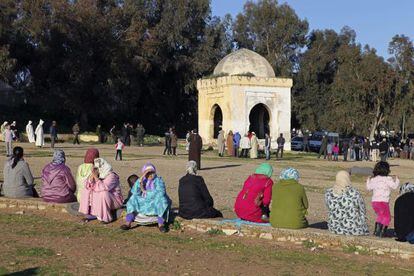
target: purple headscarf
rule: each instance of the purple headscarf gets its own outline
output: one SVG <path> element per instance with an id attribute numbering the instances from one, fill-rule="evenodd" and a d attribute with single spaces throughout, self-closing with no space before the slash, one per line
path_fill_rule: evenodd
<path id="1" fill-rule="evenodd" d="M 150 180 L 149 181 L 146 177 L 148 172 L 153 172 L 154 174 L 156 173 L 156 169 L 154 165 L 151 163 L 147 163 L 142 167 L 141 171 L 142 175 L 142 180 L 145 185 L 145 189 L 148 190 L 152 190 L 155 188 L 154 185 L 154 178 Z"/>

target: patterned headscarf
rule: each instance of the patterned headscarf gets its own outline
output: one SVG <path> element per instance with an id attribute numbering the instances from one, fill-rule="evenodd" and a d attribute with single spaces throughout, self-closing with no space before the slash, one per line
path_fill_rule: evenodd
<path id="1" fill-rule="evenodd" d="M 155 188 L 154 183 L 154 178 L 152 179 L 148 179 L 146 178 L 148 173 L 151 172 L 156 173 L 156 169 L 154 165 L 151 163 L 147 163 L 142 167 L 141 171 L 142 173 L 142 177 L 141 181 L 144 183 L 146 191 L 147 190 L 152 190 Z"/>
<path id="2" fill-rule="evenodd" d="M 291 167 L 290 167 L 283 169 L 280 174 L 280 177 L 278 177 L 282 180 L 286 180 L 293 179 L 297 181 L 299 180 L 300 176 L 299 172 L 295 169 Z"/>
<path id="3" fill-rule="evenodd" d="M 104 159 L 102 158 L 98 158 L 94 160 L 94 165 L 98 170 L 100 179 L 104 179 L 113 171 L 112 168 L 112 166 Z"/>
<path id="4" fill-rule="evenodd" d="M 336 176 L 336 181 L 334 186 L 333 187 L 333 191 L 334 195 L 340 196 L 344 192 L 347 187 L 351 186 L 351 180 L 349 172 L 345 171 L 346 170 L 342 170 L 338 172 Z"/>
<path id="5" fill-rule="evenodd" d="M 147 163 L 142 167 L 141 172 L 144 177 L 148 172 L 152 172 L 156 173 L 156 169 L 154 165 L 151 163 Z"/>
<path id="6" fill-rule="evenodd" d="M 64 164 L 66 160 L 65 156 L 65 152 L 62 150 L 58 149 L 54 151 L 54 153 L 52 163 L 56 165 Z"/>
<path id="7" fill-rule="evenodd" d="M 197 163 L 195 161 L 191 160 L 187 163 L 187 165 L 186 172 L 191 175 L 196 175 L 197 171 Z"/>
<path id="8" fill-rule="evenodd" d="M 99 158 L 99 153 L 98 149 L 94 148 L 89 148 L 91 149 L 88 149 L 85 155 L 84 159 L 84 163 L 93 164 L 95 159 Z"/>
<path id="9" fill-rule="evenodd" d="M 400 187 L 399 191 L 400 195 L 400 196 L 406 193 L 413 192 L 414 192 L 414 184 L 408 182 L 404 184 Z"/>

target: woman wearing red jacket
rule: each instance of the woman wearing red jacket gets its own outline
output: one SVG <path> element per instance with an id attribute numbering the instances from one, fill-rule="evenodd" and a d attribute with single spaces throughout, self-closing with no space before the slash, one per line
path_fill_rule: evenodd
<path id="1" fill-rule="evenodd" d="M 255 173 L 249 176 L 245 182 L 243 188 L 237 197 L 234 209 L 238 217 L 246 221 L 262 223 L 268 222 L 269 214 L 269 206 L 272 196 L 272 188 L 273 182 L 271 178 L 273 171 L 272 166 L 266 163 L 262 163 L 256 170 Z"/>

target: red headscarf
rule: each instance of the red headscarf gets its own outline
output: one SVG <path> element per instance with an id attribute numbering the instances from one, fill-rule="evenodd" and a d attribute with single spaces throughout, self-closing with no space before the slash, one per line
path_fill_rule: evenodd
<path id="1" fill-rule="evenodd" d="M 89 148 L 91 149 L 88 149 L 85 155 L 84 159 L 84 163 L 94 164 L 94 159 L 99 158 L 99 153 L 98 149 L 94 148 Z"/>

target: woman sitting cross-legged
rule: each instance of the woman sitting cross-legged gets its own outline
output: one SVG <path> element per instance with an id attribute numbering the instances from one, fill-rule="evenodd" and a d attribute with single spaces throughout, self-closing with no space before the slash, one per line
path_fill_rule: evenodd
<path id="1" fill-rule="evenodd" d="M 325 202 L 328 209 L 328 225 L 329 231 L 336 234 L 349 235 L 368 235 L 369 233 L 366 217 L 366 210 L 364 201 L 361 195 L 357 189 L 351 186 L 350 174 L 346 171 L 339 171 L 336 176 L 336 181 L 334 186 L 326 191 L 325 196 Z"/>
<path id="2" fill-rule="evenodd" d="M 132 194 L 126 205 L 127 209 L 126 224 L 122 225 L 120 229 L 129 230 L 137 215 L 156 216 L 159 228 L 160 231 L 164 233 L 168 231 L 165 225 L 165 220 L 171 207 L 171 201 L 166 193 L 165 184 L 162 178 L 158 176 L 154 165 L 147 163 L 142 167 L 142 177 L 136 181 L 131 191 Z"/>
<path id="3" fill-rule="evenodd" d="M 42 183 L 41 192 L 43 200 L 47 202 L 62 203 L 66 203 L 73 202 L 77 201 L 75 196 L 76 184 L 69 167 L 65 165 L 66 158 L 63 150 L 55 150 L 52 162 L 44 167 L 42 171 Z"/>
<path id="4" fill-rule="evenodd" d="M 269 206 L 272 196 L 272 190 L 273 182 L 271 178 L 273 171 L 272 166 L 266 163 L 262 163 L 256 170 L 254 174 L 250 175 L 244 183 L 244 185 L 237 197 L 234 208 L 238 217 L 244 220 L 252 222 L 263 223 L 268 222 L 269 218 Z"/>
<path id="5" fill-rule="evenodd" d="M 408 183 L 404 183 L 400 188 L 400 195 L 395 202 L 394 209 L 394 220 L 395 232 L 397 236 L 397 241 L 403 242 L 407 241 L 412 244 L 414 244 L 414 184 Z"/>
<path id="6" fill-rule="evenodd" d="M 306 216 L 308 207 L 308 200 L 303 186 L 299 184 L 299 172 L 293 168 L 287 168 L 281 171 L 279 182 L 273 185 L 272 194 L 272 203 L 270 215 L 270 222 L 273 227 L 280 228 L 296 229 L 305 228 L 308 226 L 308 222 L 305 216 Z"/>
<path id="7" fill-rule="evenodd" d="M 115 218 L 115 214 L 116 210 L 122 207 L 123 201 L 123 197 L 121 191 L 120 183 L 118 175 L 113 171 L 111 165 L 105 160 L 101 158 L 94 159 L 94 167 L 90 176 L 85 182 L 81 197 L 79 212 L 86 215 L 86 220 L 90 220 L 97 219 L 104 223 L 112 222 Z"/>
<path id="8" fill-rule="evenodd" d="M 28 163 L 24 159 L 23 148 L 19 147 L 15 147 L 13 150 L 13 154 L 11 158 L 6 161 L 3 172 L 4 176 L 3 193 L 5 197 L 14 198 L 34 197 L 38 197 L 38 193 L 36 191 L 34 187 L 34 179 L 30 170 Z"/>
<path id="9" fill-rule="evenodd" d="M 197 163 L 192 160 L 187 163 L 187 174 L 180 179 L 179 182 L 178 194 L 179 198 L 179 216 L 185 219 L 204 218 L 211 218 L 222 217 L 222 213 L 214 208 L 214 202 L 202 177 L 196 175 L 197 169 Z"/>

